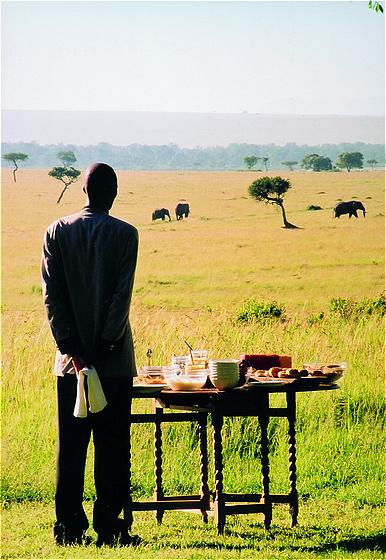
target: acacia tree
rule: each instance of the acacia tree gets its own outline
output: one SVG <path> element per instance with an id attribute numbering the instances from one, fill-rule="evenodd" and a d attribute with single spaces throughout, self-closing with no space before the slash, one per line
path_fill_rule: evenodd
<path id="1" fill-rule="evenodd" d="M 343 152 L 345 153 L 339 154 L 336 162 L 336 166 L 340 168 L 346 168 L 349 173 L 351 169 L 357 168 L 362 169 L 363 167 L 363 154 L 359 152 Z"/>
<path id="2" fill-rule="evenodd" d="M 70 151 L 62 151 L 57 154 L 58 159 L 59 159 L 62 163 L 64 167 L 68 167 L 73 166 L 73 165 L 77 160 L 75 155 L 74 152 Z"/>
<path id="3" fill-rule="evenodd" d="M 14 164 L 15 168 L 13 170 L 13 174 L 14 182 L 16 182 L 16 172 L 18 168 L 17 162 L 24 161 L 28 159 L 28 155 L 24 153 L 18 153 L 14 152 L 16 153 L 8 153 L 3 155 L 2 158 L 6 161 L 10 161 Z"/>
<path id="4" fill-rule="evenodd" d="M 371 166 L 373 172 L 374 170 L 374 165 L 375 167 L 378 163 L 379 162 L 375 159 L 368 159 L 366 162 L 366 163 Z"/>
<path id="5" fill-rule="evenodd" d="M 244 158 L 244 162 L 250 171 L 255 165 L 256 165 L 261 158 L 253 155 L 251 156 L 247 156 Z"/>
<path id="6" fill-rule="evenodd" d="M 60 202 L 64 194 L 71 184 L 77 181 L 81 173 L 80 171 L 72 167 L 55 167 L 50 171 L 49 171 L 48 175 L 64 183 L 64 187 L 60 194 L 59 199 L 58 197 L 57 203 L 61 203 Z"/>
<path id="7" fill-rule="evenodd" d="M 283 201 L 285 194 L 291 186 L 289 181 L 279 176 L 275 177 L 263 177 L 254 181 L 248 188 L 248 192 L 251 197 L 260 202 L 264 202 L 270 204 L 274 204 L 280 207 L 285 228 L 297 229 L 298 227 L 288 222 L 285 211 Z"/>
<path id="8" fill-rule="evenodd" d="M 293 171 L 293 167 L 299 163 L 296 161 L 285 161 L 280 163 L 282 163 L 282 165 L 289 167 L 290 171 Z"/>
<path id="9" fill-rule="evenodd" d="M 268 171 L 268 165 L 269 157 L 263 157 L 261 158 L 265 167 L 265 170 Z"/>
<path id="10" fill-rule="evenodd" d="M 327 170 L 332 170 L 332 163 L 330 158 L 316 154 L 307 154 L 303 159 L 301 163 L 301 167 L 305 169 L 311 169 L 316 172 Z"/>

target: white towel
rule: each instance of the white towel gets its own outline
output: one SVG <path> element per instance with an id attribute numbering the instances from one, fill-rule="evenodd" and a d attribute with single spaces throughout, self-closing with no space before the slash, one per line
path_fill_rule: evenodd
<path id="1" fill-rule="evenodd" d="M 87 381 L 88 389 L 88 403 L 90 412 L 95 413 L 104 409 L 107 403 L 99 377 L 94 367 L 89 368 L 84 368 L 77 373 L 77 378 L 78 382 L 77 387 L 77 395 L 73 415 L 78 418 L 83 418 L 87 417 L 87 402 L 84 387 L 84 376 L 86 375 L 88 379 Z"/>

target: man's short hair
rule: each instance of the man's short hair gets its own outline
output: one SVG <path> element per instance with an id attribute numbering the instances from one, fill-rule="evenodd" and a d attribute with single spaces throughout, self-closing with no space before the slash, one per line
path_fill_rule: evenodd
<path id="1" fill-rule="evenodd" d="M 85 190 L 88 196 L 90 204 L 97 207 L 105 207 L 107 204 L 110 207 L 117 193 L 118 183 L 116 173 L 112 167 L 104 163 L 97 163 L 89 166 L 85 173 Z"/>

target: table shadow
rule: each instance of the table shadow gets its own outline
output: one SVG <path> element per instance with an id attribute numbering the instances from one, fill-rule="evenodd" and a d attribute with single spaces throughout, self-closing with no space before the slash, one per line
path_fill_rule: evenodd
<path id="1" fill-rule="evenodd" d="M 203 542 L 196 542 L 187 544 L 186 548 L 197 548 L 222 549 L 231 551 L 252 549 L 257 550 L 261 548 L 266 549 L 267 541 L 271 541 L 275 550 L 282 551 L 289 551 L 309 553 L 326 553 L 339 550 L 355 553 L 361 551 L 378 551 L 384 553 L 386 552 L 386 531 L 381 531 L 369 536 L 365 536 L 357 535 L 350 538 L 336 539 L 332 534 L 330 540 L 325 536 L 323 537 L 324 543 L 313 545 L 305 545 L 302 539 L 309 538 L 318 539 L 325 528 L 319 527 L 306 527 L 303 536 L 299 533 L 300 527 L 297 528 L 298 534 L 299 544 L 293 543 L 293 536 L 291 536 L 291 542 L 287 544 L 282 542 L 276 546 L 273 544 L 277 537 L 283 540 L 290 535 L 291 529 L 278 529 L 274 528 L 266 532 L 262 529 L 256 531 L 240 532 L 231 529 L 225 529 L 224 536 L 231 536 L 245 539 L 245 543 Z M 262 546 L 258 545 L 261 540 Z"/>

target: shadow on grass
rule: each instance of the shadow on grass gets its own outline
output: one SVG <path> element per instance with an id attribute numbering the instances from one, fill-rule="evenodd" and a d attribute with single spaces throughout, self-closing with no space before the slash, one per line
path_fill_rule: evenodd
<path id="1" fill-rule="evenodd" d="M 309 527 L 304 529 L 300 528 L 294 529 L 273 528 L 267 532 L 258 528 L 245 532 L 229 529 L 224 531 L 224 536 L 232 536 L 243 540 L 245 542 L 239 543 L 209 542 L 196 541 L 187 544 L 185 548 L 196 548 L 219 549 L 238 551 L 252 549 L 256 550 L 267 549 L 267 544 L 272 544 L 272 549 L 280 551 L 294 551 L 307 553 L 326 553 L 330 551 L 345 551 L 349 552 L 374 551 L 386 552 L 386 532 L 382 531 L 369 536 L 358 535 L 347 538 L 337 538 L 337 530 L 320 527 Z"/>

